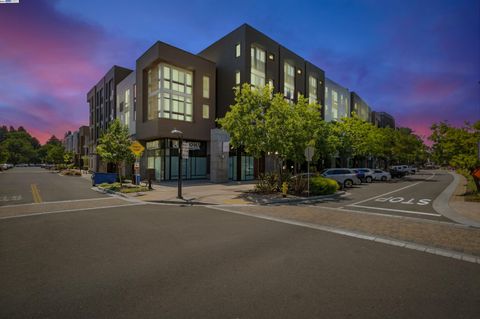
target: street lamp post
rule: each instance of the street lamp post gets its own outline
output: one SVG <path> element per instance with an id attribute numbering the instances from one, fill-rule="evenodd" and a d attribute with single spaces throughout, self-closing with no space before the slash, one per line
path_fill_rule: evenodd
<path id="1" fill-rule="evenodd" d="M 178 136 L 179 137 L 178 156 L 178 162 L 179 160 L 178 167 L 178 187 L 177 198 L 179 199 L 183 199 L 182 192 L 182 154 L 183 136 L 183 132 L 176 129 L 175 129 L 171 131 L 171 133 Z"/>

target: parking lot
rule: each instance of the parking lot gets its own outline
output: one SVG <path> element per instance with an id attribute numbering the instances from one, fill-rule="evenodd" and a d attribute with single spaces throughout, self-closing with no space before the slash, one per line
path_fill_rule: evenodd
<path id="1" fill-rule="evenodd" d="M 394 179 L 387 182 L 362 183 L 351 188 L 346 189 L 347 194 L 338 200 L 319 203 L 316 206 L 325 206 L 344 210 L 373 213 L 377 214 L 405 216 L 443 221 L 451 221 L 434 210 L 433 206 L 433 202 L 437 197 L 452 181 L 452 177 L 448 172 L 436 170 L 423 170 L 414 175 L 409 175 L 399 179 Z"/>

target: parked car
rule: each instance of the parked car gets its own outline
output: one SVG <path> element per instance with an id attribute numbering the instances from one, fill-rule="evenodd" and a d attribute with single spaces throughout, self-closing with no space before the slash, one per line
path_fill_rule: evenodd
<path id="1" fill-rule="evenodd" d="M 372 170 L 368 168 L 359 168 L 354 170 L 363 175 L 361 177 L 359 176 L 362 181 L 363 182 L 370 183 L 374 180 L 373 175 L 373 170 Z"/>
<path id="2" fill-rule="evenodd" d="M 403 172 L 408 175 L 410 170 L 408 165 L 394 165 L 396 166 L 392 166 L 391 165 L 390 170 L 394 170 L 398 171 Z"/>
<path id="3" fill-rule="evenodd" d="M 356 185 L 361 184 L 361 180 L 357 177 L 357 175 L 353 170 L 346 168 L 330 168 L 332 169 L 327 169 L 323 171 L 322 171 L 320 175 L 334 180 L 338 182 L 341 187 L 351 187 L 356 184 Z"/>
<path id="4" fill-rule="evenodd" d="M 407 176 L 407 170 L 406 170 L 400 166 L 391 166 L 389 172 L 390 173 L 392 178 L 400 178 L 405 176 L 406 174 Z"/>
<path id="5" fill-rule="evenodd" d="M 417 168 L 414 166 L 408 166 L 409 173 L 413 175 L 415 175 L 417 172 Z"/>
<path id="6" fill-rule="evenodd" d="M 375 169 L 374 171 L 373 169 L 373 178 L 374 180 L 387 181 L 391 179 L 391 177 L 392 177 L 390 173 L 382 170 Z"/>

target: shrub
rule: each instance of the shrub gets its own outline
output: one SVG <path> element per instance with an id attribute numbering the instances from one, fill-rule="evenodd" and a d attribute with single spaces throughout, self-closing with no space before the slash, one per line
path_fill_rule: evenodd
<path id="1" fill-rule="evenodd" d="M 300 176 L 290 178 L 289 187 L 290 192 L 296 195 L 301 195 L 305 192 L 307 191 L 308 186 L 308 182 L 306 177 Z"/>
<path id="2" fill-rule="evenodd" d="M 120 190 L 120 192 L 125 193 L 143 192 L 144 192 L 148 191 L 148 187 L 142 186 L 136 186 L 132 187 L 125 187 Z"/>
<path id="3" fill-rule="evenodd" d="M 62 176 L 63 175 L 70 176 L 81 176 L 81 172 L 77 170 L 73 169 L 68 169 L 61 171 Z"/>
<path id="4" fill-rule="evenodd" d="M 333 194 L 337 191 L 339 187 L 338 183 L 334 180 L 318 176 L 319 177 L 314 177 L 310 179 L 310 193 L 316 195 L 324 195 Z"/>
<path id="5" fill-rule="evenodd" d="M 256 185 L 254 187 L 254 191 L 260 193 L 273 193 L 278 191 L 278 175 L 274 173 L 265 173 L 267 174 L 262 174 L 260 175 Z"/>

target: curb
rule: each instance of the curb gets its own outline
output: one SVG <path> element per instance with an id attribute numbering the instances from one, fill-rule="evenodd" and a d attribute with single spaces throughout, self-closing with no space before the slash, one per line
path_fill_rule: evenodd
<path id="1" fill-rule="evenodd" d="M 447 172 L 455 178 L 450 184 L 433 202 L 433 207 L 435 211 L 444 216 L 458 223 L 472 227 L 480 228 L 480 223 L 471 220 L 457 213 L 454 209 L 449 206 L 449 201 L 455 191 L 460 180 L 458 174 L 450 172 Z"/>
<path id="2" fill-rule="evenodd" d="M 273 200 L 264 203 L 260 203 L 256 202 L 256 204 L 265 205 L 273 204 L 292 203 L 304 202 L 308 203 L 310 202 L 314 202 L 325 199 L 336 198 L 346 194 L 346 192 L 344 191 L 339 191 L 334 194 L 328 195 L 321 195 L 304 198 L 294 197 L 296 198 L 289 198 Z"/>
<path id="3" fill-rule="evenodd" d="M 219 205 L 221 204 L 209 203 L 191 200 L 147 200 L 142 202 L 149 203 L 169 204 L 184 205 L 192 205 L 190 206 L 196 205 L 211 206 L 215 205 Z"/>
<path id="4" fill-rule="evenodd" d="M 93 186 L 91 189 L 98 192 L 105 194 L 110 194 L 118 196 L 125 198 L 127 198 L 129 197 L 124 194 L 119 192 L 117 192 L 110 190 L 104 189 L 99 187 Z"/>
<path id="5" fill-rule="evenodd" d="M 217 206 L 212 206 L 211 208 L 220 211 L 242 215 L 250 217 L 262 219 L 277 222 L 303 227 L 324 231 L 344 236 L 367 240 L 398 247 L 410 249 L 431 254 L 455 259 L 477 264 L 480 264 L 480 256 L 467 254 L 453 250 L 431 246 L 385 237 L 373 235 L 366 233 L 328 226 L 324 226 L 312 223 L 302 222 L 286 219 L 248 213 L 235 211 L 234 210 Z"/>

